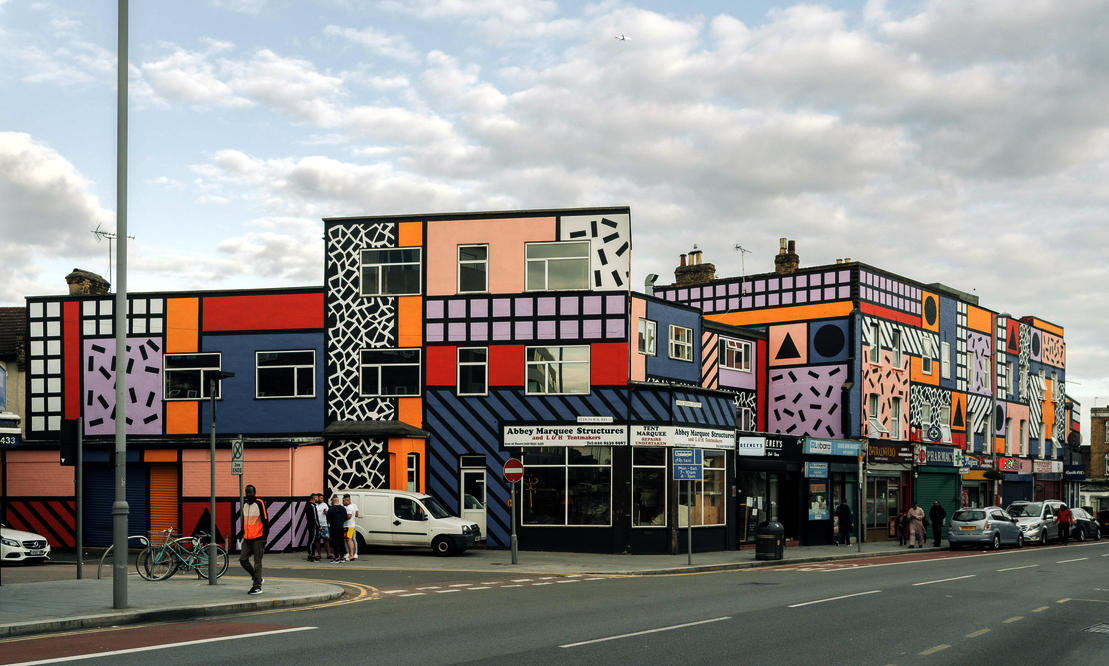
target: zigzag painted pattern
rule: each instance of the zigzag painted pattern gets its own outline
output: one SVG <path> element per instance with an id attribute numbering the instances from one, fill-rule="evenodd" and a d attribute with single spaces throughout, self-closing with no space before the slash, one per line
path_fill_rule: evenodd
<path id="1" fill-rule="evenodd" d="M 985 396 L 976 394 L 967 394 L 967 402 L 968 422 L 969 426 L 968 433 L 968 441 L 970 441 L 973 434 L 981 433 L 986 426 L 990 417 L 992 410 L 992 400 L 989 396 Z"/>
<path id="2" fill-rule="evenodd" d="M 719 365 L 718 361 L 719 353 L 719 336 L 715 333 L 704 331 L 702 337 L 701 385 L 707 388 L 716 389 L 719 385 L 718 381 L 719 375 Z"/>
<path id="3" fill-rule="evenodd" d="M 949 390 L 927 385 L 912 384 L 910 388 L 910 425 L 924 429 L 931 425 L 942 426 L 950 426 L 950 423 L 943 424 L 940 419 L 941 408 L 951 406 L 951 394 Z M 932 411 L 932 419 L 926 423 L 922 420 L 922 407 L 925 403 L 931 405 Z"/>
<path id="4" fill-rule="evenodd" d="M 75 535 L 75 501 L 70 499 L 27 499 L 9 496 L 4 503 L 4 521 L 14 529 L 36 533 L 46 537 L 52 548 L 63 547 L 74 548 L 76 544 Z"/>
<path id="5" fill-rule="evenodd" d="M 351 440 L 331 440 L 327 443 L 326 474 L 328 492 L 337 489 L 364 488 L 382 488 L 386 486 L 386 458 L 384 454 L 386 447 L 383 442 L 372 439 L 355 439 Z"/>
<path id="6" fill-rule="evenodd" d="M 266 504 L 270 525 L 266 546 L 266 552 L 277 552 L 286 551 L 307 546 L 308 542 L 307 525 L 304 512 L 308 502 L 303 501 L 283 499 L 271 500 L 266 499 Z M 238 501 L 234 501 L 233 506 L 235 521 L 234 529 L 237 535 L 241 529 L 241 515 Z"/>

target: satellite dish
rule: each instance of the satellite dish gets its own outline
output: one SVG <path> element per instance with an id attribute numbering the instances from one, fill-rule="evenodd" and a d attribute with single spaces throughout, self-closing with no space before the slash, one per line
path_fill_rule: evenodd
<path id="1" fill-rule="evenodd" d="M 1081 446 L 1083 439 L 1081 433 L 1078 431 L 1071 431 L 1067 438 L 1067 442 L 1071 447 L 1076 448 Z"/>

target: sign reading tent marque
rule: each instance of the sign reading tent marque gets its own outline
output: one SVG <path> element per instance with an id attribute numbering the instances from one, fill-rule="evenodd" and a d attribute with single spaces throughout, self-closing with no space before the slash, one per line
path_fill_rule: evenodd
<path id="1" fill-rule="evenodd" d="M 639 446 L 690 447 L 704 449 L 732 450 L 735 445 L 735 435 L 733 430 L 700 427 L 653 425 L 637 425 L 632 428 L 631 445 Z"/>
<path id="2" fill-rule="evenodd" d="M 503 427 L 503 442 L 505 447 L 524 447 L 541 446 L 552 447 L 607 446 L 627 446 L 627 426 L 619 425 L 513 425 Z"/>

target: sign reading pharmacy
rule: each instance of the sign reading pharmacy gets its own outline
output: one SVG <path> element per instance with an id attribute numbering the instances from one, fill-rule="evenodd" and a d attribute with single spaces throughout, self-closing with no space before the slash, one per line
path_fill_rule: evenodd
<path id="1" fill-rule="evenodd" d="M 507 447 L 547 446 L 551 447 L 604 446 L 627 446 L 627 425 L 513 425 L 503 427 L 503 444 Z"/>
<path id="2" fill-rule="evenodd" d="M 964 466 L 964 461 L 963 450 L 958 448 L 945 446 L 921 446 L 917 445 L 915 453 L 915 461 L 917 465 L 941 466 L 956 467 L 960 468 Z"/>

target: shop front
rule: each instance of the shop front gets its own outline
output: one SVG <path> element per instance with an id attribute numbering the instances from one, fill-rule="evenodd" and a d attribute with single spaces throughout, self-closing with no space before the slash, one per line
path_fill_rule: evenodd
<path id="1" fill-rule="evenodd" d="M 868 442 L 867 453 L 866 495 L 867 500 L 866 541 L 884 541 L 897 538 L 896 527 L 896 517 L 908 507 L 911 475 L 914 451 L 912 443 L 873 439 Z"/>
<path id="2" fill-rule="evenodd" d="M 840 502 L 845 498 L 857 523 L 858 513 L 858 497 L 859 459 L 862 449 L 862 444 L 858 441 L 804 438 L 802 442 L 803 466 L 803 492 L 805 527 L 802 533 L 802 546 L 833 544 L 838 528 L 834 513 Z"/>
<path id="3" fill-rule="evenodd" d="M 757 524 L 773 519 L 783 525 L 787 540 L 800 540 L 802 527 L 808 521 L 802 519 L 802 492 L 808 492 L 802 473 L 801 438 L 777 435 L 739 435 L 736 439 L 736 489 L 737 545 L 754 543 Z"/>
<path id="4" fill-rule="evenodd" d="M 1000 505 L 1006 507 L 1010 504 L 1017 501 L 1034 501 L 1034 488 L 1032 468 L 1032 461 L 1018 458 L 999 458 L 998 463 L 998 469 L 1003 473 Z"/>
<path id="5" fill-rule="evenodd" d="M 979 454 L 964 454 L 964 459 L 962 471 L 962 507 L 967 508 L 976 508 L 988 506 L 991 497 L 989 489 L 991 482 L 985 476 L 986 471 L 993 468 L 992 458 Z"/>
<path id="6" fill-rule="evenodd" d="M 1052 460 L 1034 460 L 1032 464 L 1034 483 L 1033 489 L 1035 502 L 1051 499 L 1060 500 L 1064 499 L 1063 490 L 1063 473 L 1064 469 L 1062 461 Z"/>
<path id="7" fill-rule="evenodd" d="M 1085 478 L 1085 466 L 1080 464 L 1075 464 L 1071 465 L 1065 464 L 1063 468 L 1064 496 L 1069 504 L 1073 506 L 1081 506 L 1080 501 L 1080 493 L 1081 485 Z"/>
<path id="8" fill-rule="evenodd" d="M 948 446 L 928 446 L 918 445 L 915 450 L 914 491 L 915 503 L 928 514 L 935 501 L 939 501 L 949 518 L 962 506 L 962 500 L 960 472 L 964 462 L 964 452 L 960 449 Z M 947 523 L 945 520 L 941 537 L 946 537 Z"/>

